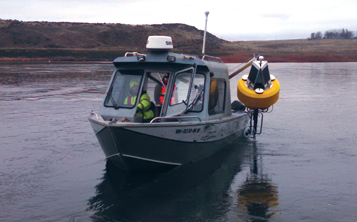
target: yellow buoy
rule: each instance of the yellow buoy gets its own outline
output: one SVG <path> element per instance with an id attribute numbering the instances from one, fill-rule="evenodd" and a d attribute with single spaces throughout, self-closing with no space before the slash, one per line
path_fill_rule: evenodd
<path id="1" fill-rule="evenodd" d="M 246 76 L 239 79 L 239 80 L 237 84 L 237 94 L 238 98 L 247 108 L 254 109 L 266 109 L 277 102 L 279 98 L 280 86 L 280 85 L 277 79 L 271 80 L 272 84 L 270 88 L 266 90 L 258 89 L 254 90 L 249 88 L 246 85 Z"/>

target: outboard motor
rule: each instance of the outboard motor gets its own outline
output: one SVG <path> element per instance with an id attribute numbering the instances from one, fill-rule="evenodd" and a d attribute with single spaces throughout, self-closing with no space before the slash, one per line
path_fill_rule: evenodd
<path id="1" fill-rule="evenodd" d="M 232 102 L 231 106 L 231 110 L 235 111 L 233 112 L 244 111 L 246 107 L 245 106 L 244 104 L 237 100 L 236 100 Z"/>

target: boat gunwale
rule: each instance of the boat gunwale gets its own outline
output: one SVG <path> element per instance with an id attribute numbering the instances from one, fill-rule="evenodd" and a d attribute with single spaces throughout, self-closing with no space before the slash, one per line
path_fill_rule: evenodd
<path id="1" fill-rule="evenodd" d="M 247 113 L 243 112 L 240 112 L 236 113 L 232 113 L 232 115 L 228 116 L 223 116 L 218 118 L 206 120 L 187 122 L 166 122 L 150 123 L 122 122 L 110 123 L 110 121 L 104 120 L 98 120 L 91 116 L 87 119 L 91 122 L 93 122 L 103 126 L 110 127 L 119 127 L 132 128 L 147 127 L 151 128 L 152 127 L 171 127 L 176 126 L 174 127 L 181 126 L 179 127 L 193 126 L 193 125 L 197 126 L 211 124 L 223 123 L 231 121 L 234 119 L 241 118 L 248 115 Z"/>

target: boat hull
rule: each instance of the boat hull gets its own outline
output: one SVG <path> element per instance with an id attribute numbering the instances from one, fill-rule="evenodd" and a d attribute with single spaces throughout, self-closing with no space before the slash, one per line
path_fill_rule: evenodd
<path id="1" fill-rule="evenodd" d="M 242 136 L 245 128 L 248 122 L 248 118 L 246 114 L 235 114 L 230 117 L 226 117 L 216 120 L 202 122 L 188 123 L 156 123 L 148 124 L 126 123 L 110 124 L 105 121 L 99 121 L 89 117 L 89 119 L 99 142 L 108 160 L 112 161 L 121 168 L 128 170 L 145 170 L 167 166 L 177 166 L 194 162 L 204 158 L 212 154 L 238 137 Z"/>

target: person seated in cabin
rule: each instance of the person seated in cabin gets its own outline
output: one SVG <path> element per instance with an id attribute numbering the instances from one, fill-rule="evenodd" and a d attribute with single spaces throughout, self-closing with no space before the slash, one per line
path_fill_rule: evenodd
<path id="1" fill-rule="evenodd" d="M 136 115 L 134 116 L 139 116 L 143 118 L 143 122 L 146 123 L 146 122 L 150 122 L 153 117 L 154 119 L 154 113 L 152 109 L 151 108 L 151 101 L 149 95 L 144 91 L 143 91 L 140 98 L 139 103 L 137 107 Z M 134 79 L 130 81 L 130 87 L 129 96 L 125 98 L 124 104 L 133 105 L 135 104 L 139 89 L 139 85 L 137 81 Z"/>
<path id="2" fill-rule="evenodd" d="M 164 101 L 164 99 L 166 92 L 168 82 L 169 78 L 169 74 L 166 74 L 162 79 L 162 81 L 155 86 L 154 97 L 155 97 L 155 101 L 159 114 L 161 111 L 161 107 Z M 173 95 L 171 98 L 171 103 L 169 104 L 175 104 L 176 102 L 176 88 L 174 85 L 174 90 Z"/>

